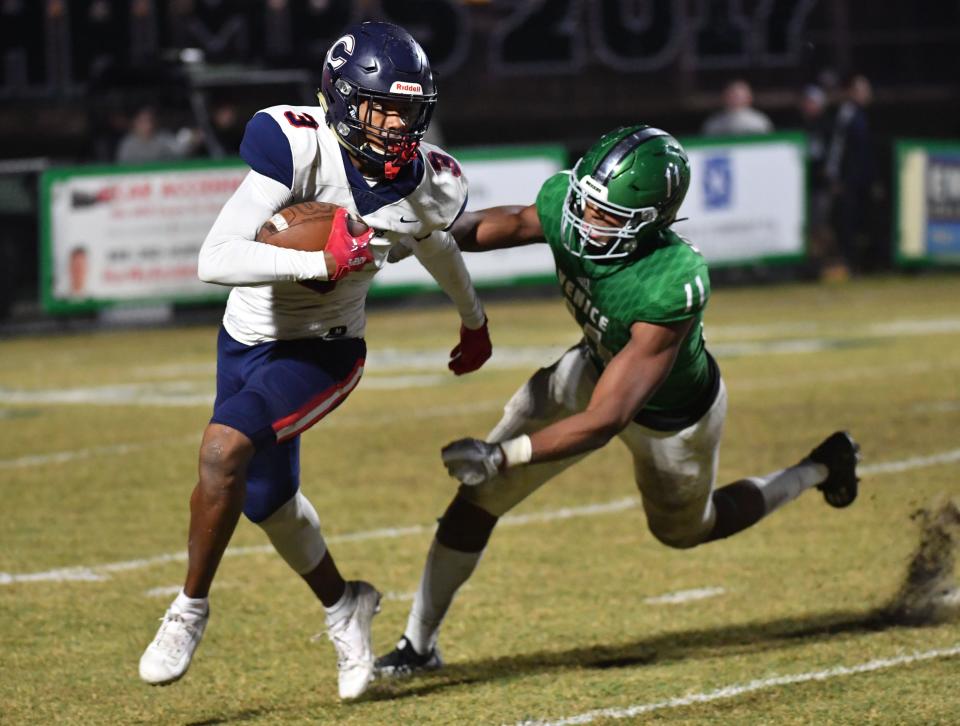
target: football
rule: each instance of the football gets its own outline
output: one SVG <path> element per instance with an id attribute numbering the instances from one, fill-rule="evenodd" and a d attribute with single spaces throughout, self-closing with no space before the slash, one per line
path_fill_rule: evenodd
<path id="1" fill-rule="evenodd" d="M 322 202 L 308 201 L 290 205 L 280 210 L 263 223 L 256 236 L 255 240 L 280 247 L 304 251 L 322 251 L 326 245 L 338 206 Z M 369 226 L 354 217 L 348 217 L 347 226 L 351 235 L 359 236 L 365 233 Z"/>

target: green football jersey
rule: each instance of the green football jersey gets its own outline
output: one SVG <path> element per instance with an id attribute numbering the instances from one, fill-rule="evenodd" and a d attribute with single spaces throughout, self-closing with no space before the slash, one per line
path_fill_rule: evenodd
<path id="1" fill-rule="evenodd" d="M 599 370 L 630 341 L 630 326 L 635 322 L 673 323 L 692 318 L 696 321 L 680 347 L 677 358 L 668 377 L 647 403 L 638 421 L 646 423 L 642 418 L 682 420 L 688 425 L 705 412 L 702 405 L 718 384 L 718 371 L 705 348 L 702 330 L 702 316 L 710 294 L 710 284 L 706 262 L 698 250 L 669 229 L 660 233 L 655 243 L 627 259 L 601 263 L 575 256 L 563 245 L 561 229 L 562 210 L 569 184 L 568 173 L 559 173 L 550 178 L 541 189 L 536 202 L 539 219 L 555 260 L 557 277 L 568 308 L 581 329 Z"/>

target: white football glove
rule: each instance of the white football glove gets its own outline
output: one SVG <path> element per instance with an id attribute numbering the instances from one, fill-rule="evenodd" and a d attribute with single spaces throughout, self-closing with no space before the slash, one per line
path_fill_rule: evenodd
<path id="1" fill-rule="evenodd" d="M 494 444 L 471 438 L 464 438 L 449 444 L 442 449 L 441 456 L 449 474 L 467 486 L 476 486 L 488 481 L 496 475 L 504 463 L 504 453 L 499 444 Z"/>

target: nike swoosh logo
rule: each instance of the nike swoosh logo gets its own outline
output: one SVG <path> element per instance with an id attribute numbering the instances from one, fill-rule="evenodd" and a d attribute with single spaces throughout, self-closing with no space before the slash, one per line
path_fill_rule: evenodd
<path id="1" fill-rule="evenodd" d="M 402 223 L 417 223 L 420 221 L 417 219 L 410 220 L 403 218 L 405 217 L 401 216 L 399 221 Z"/>

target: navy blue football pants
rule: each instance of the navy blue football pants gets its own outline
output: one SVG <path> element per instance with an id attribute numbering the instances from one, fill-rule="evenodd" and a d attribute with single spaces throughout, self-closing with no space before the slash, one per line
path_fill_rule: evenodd
<path id="1" fill-rule="evenodd" d="M 261 522 L 294 496 L 299 486 L 299 435 L 316 423 L 342 403 L 357 385 L 362 375 L 366 351 L 365 341 L 359 337 L 330 340 L 315 338 L 276 341 L 247 346 L 235 340 L 221 327 L 218 338 L 217 393 L 211 422 L 228 426 L 246 434 L 255 445 L 256 451 L 248 466 L 244 513 L 252 522 Z"/>

